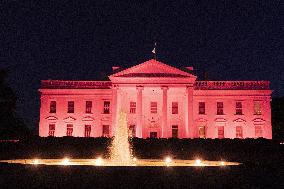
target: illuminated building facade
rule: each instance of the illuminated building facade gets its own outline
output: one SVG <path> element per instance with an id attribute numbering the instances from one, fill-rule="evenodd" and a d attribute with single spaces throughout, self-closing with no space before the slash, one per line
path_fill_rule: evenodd
<path id="1" fill-rule="evenodd" d="M 270 98 L 272 92 L 269 87 L 269 81 L 199 81 L 193 73 L 193 67 L 178 69 L 153 59 L 145 62 L 124 70 L 114 66 L 114 73 L 109 76 L 109 81 L 77 81 L 43 80 L 39 89 L 41 96 L 39 135 L 43 137 L 52 136 L 60 137 L 64 136 L 85 137 L 91 137 L 112 136 L 115 131 L 115 126 L 118 121 L 119 111 L 127 112 L 127 122 L 129 129 L 129 135 L 133 137 L 145 138 L 149 137 L 166 138 L 176 137 L 181 138 L 256 138 L 260 137 L 272 139 Z"/>

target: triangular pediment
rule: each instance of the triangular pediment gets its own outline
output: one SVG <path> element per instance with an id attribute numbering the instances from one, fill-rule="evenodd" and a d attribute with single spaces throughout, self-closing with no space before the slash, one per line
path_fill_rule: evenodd
<path id="1" fill-rule="evenodd" d="M 87 116 L 83 118 L 82 121 L 94 121 L 94 118 L 90 116 Z"/>
<path id="2" fill-rule="evenodd" d="M 146 78 L 153 77 L 164 77 L 183 78 L 196 78 L 196 76 L 184 71 L 168 65 L 159 61 L 152 59 L 137 65 L 121 71 L 111 75 L 110 78 L 115 77 L 131 77 L 129 78 L 138 77 L 148 77 Z"/>
<path id="3" fill-rule="evenodd" d="M 194 121 L 198 122 L 207 122 L 208 120 L 203 118 L 199 118 Z"/>

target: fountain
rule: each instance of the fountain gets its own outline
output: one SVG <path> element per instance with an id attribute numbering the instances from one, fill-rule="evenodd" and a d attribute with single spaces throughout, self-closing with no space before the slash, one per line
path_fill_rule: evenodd
<path id="1" fill-rule="evenodd" d="M 132 158 L 130 145 L 128 139 L 128 130 L 126 117 L 126 113 L 125 113 L 121 111 L 119 114 L 119 118 L 118 123 L 116 127 L 114 138 L 112 142 L 112 144 L 110 148 L 111 164 L 115 165 L 126 166 L 132 165 Z"/>

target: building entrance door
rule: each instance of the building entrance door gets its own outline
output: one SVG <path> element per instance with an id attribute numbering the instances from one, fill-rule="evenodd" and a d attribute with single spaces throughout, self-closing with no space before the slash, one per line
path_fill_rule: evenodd
<path id="1" fill-rule="evenodd" d="M 150 132 L 150 138 L 157 138 L 157 132 Z"/>

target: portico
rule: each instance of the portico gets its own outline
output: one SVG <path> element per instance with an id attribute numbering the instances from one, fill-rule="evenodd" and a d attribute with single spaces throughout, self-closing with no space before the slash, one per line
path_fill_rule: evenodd
<path id="1" fill-rule="evenodd" d="M 133 125 L 135 122 L 136 134 L 137 137 L 145 138 L 150 137 L 150 134 L 157 135 L 157 137 L 166 138 L 171 137 L 172 124 L 176 126 L 178 130 L 178 135 L 184 137 L 194 137 L 192 126 L 193 118 L 192 106 L 193 100 L 193 84 L 195 81 L 196 77 L 188 72 L 182 71 L 152 59 L 144 63 L 111 75 L 109 78 L 114 86 L 118 86 L 123 91 L 120 98 L 122 104 L 129 104 L 131 99 L 135 99 L 136 107 L 136 116 L 129 116 L 129 120 Z M 180 111 L 173 116 L 169 116 L 171 113 L 172 103 L 174 102 Z M 115 112 L 120 111 L 129 112 L 128 107 L 120 106 L 120 110 L 116 109 Z M 188 106 L 182 108 L 182 104 L 187 101 Z M 180 97 L 174 101 L 172 99 Z M 188 116 L 188 120 L 183 119 Z M 117 107 L 114 103 L 113 107 Z M 133 89 L 136 89 L 133 94 Z M 135 98 L 130 96 L 137 96 Z"/>

